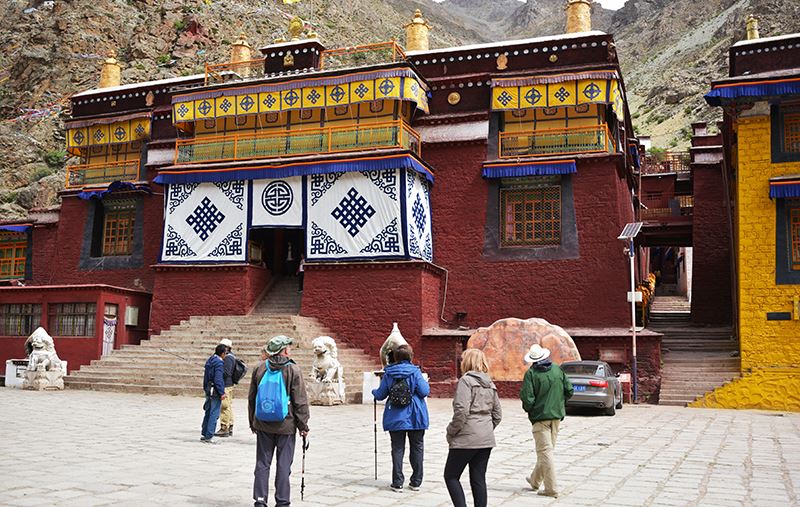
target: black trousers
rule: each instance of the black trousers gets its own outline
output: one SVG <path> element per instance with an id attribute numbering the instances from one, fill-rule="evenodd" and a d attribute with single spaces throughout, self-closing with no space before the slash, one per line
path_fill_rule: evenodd
<path id="1" fill-rule="evenodd" d="M 467 507 L 464 491 L 460 483 L 460 478 L 465 468 L 469 465 L 470 484 L 475 507 L 487 507 L 487 490 L 485 476 L 490 455 L 491 447 L 481 449 L 450 449 L 448 455 L 444 471 L 444 479 L 454 507 Z"/>
<path id="2" fill-rule="evenodd" d="M 266 504 L 269 490 L 269 480 L 271 464 L 274 455 L 276 455 L 275 496 L 276 506 L 281 507 L 291 505 L 290 496 L 291 492 L 290 483 L 291 468 L 294 456 L 296 434 L 288 435 L 272 434 L 257 430 L 256 463 L 254 474 L 253 498 Z"/>
<path id="3" fill-rule="evenodd" d="M 393 464 L 392 475 L 392 487 L 403 487 L 404 482 L 403 463 L 406 436 L 407 434 L 410 450 L 410 462 L 412 469 L 412 475 L 409 482 L 413 486 L 420 486 L 423 479 L 424 434 L 426 430 L 410 430 L 408 431 L 390 431 L 392 463 Z"/>

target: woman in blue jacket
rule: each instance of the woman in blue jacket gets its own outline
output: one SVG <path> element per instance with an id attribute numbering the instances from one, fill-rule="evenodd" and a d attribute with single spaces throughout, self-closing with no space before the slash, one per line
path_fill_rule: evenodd
<path id="1" fill-rule="evenodd" d="M 412 364 L 413 352 L 409 345 L 401 345 L 393 351 L 394 362 L 386 367 L 379 387 L 371 392 L 376 400 L 389 399 L 386 404 L 383 416 L 383 429 L 390 434 L 392 454 L 392 475 L 391 490 L 402 493 L 404 484 L 403 463 L 406 435 L 409 442 L 412 473 L 408 487 L 413 491 L 419 490 L 423 477 L 424 434 L 429 425 L 429 417 L 425 398 L 430 394 L 430 386 L 423 377 L 418 366 Z M 410 397 L 410 403 L 404 405 L 403 397 Z"/>

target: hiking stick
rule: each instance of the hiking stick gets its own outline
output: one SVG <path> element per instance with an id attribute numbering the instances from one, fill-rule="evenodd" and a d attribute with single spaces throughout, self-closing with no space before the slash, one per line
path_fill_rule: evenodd
<path id="1" fill-rule="evenodd" d="M 377 401 L 378 400 L 374 399 L 374 457 L 374 475 L 376 481 L 377 479 L 377 465 L 378 461 L 377 444 Z"/>
<path id="2" fill-rule="evenodd" d="M 309 445 L 308 441 L 306 436 L 302 436 L 302 452 L 301 475 L 301 501 L 304 500 L 305 478 L 304 473 L 305 475 L 305 466 L 306 450 L 308 449 Z"/>

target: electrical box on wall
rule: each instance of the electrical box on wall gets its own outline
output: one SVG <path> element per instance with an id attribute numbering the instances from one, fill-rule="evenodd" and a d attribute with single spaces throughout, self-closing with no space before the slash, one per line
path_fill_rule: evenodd
<path id="1" fill-rule="evenodd" d="M 127 306 L 125 313 L 125 326 L 137 326 L 139 318 L 139 308 L 134 306 Z"/>

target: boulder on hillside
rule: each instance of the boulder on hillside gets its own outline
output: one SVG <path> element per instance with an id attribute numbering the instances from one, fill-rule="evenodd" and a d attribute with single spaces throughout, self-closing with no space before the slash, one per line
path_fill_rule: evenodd
<path id="1" fill-rule="evenodd" d="M 551 350 L 550 360 L 558 364 L 569 361 L 582 359 L 572 338 L 560 327 L 540 318 L 521 319 L 515 318 L 506 318 L 494 322 L 491 326 L 479 328 L 468 340 L 467 347 L 481 349 L 486 355 L 490 370 L 490 374 L 495 381 L 521 381 L 530 365 L 524 362 L 524 357 L 534 343 Z"/>

